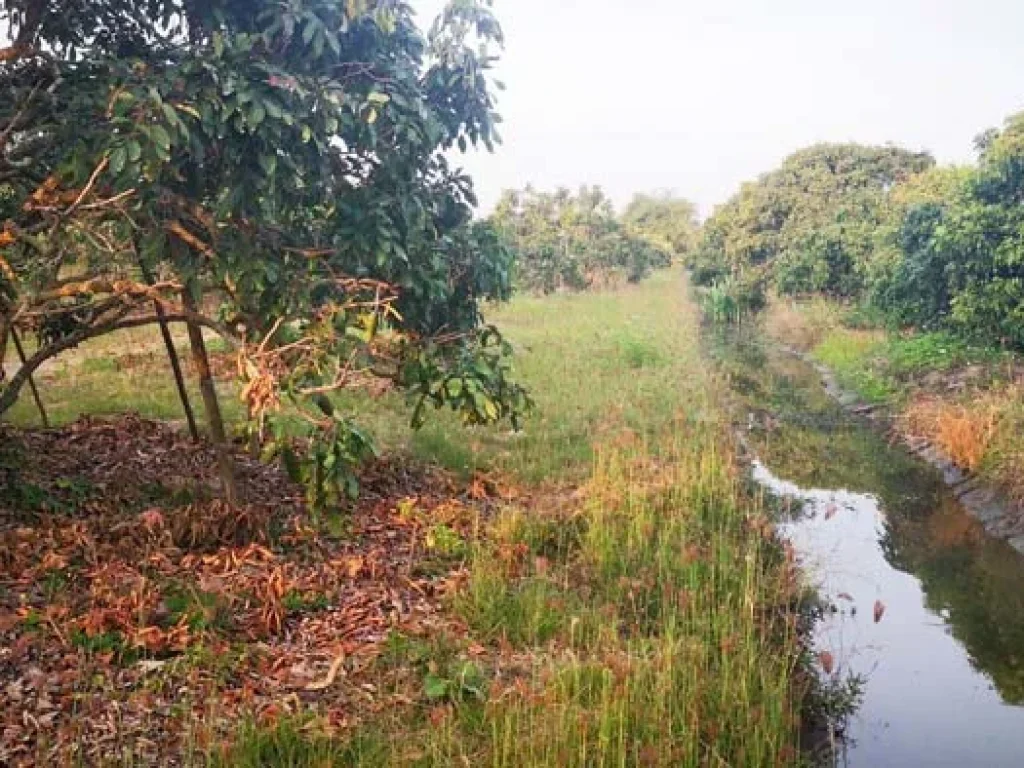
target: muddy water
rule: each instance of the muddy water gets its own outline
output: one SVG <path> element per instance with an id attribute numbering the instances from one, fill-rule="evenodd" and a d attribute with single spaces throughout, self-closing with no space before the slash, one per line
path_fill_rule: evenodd
<path id="1" fill-rule="evenodd" d="M 827 606 L 814 634 L 817 649 L 833 656 L 835 676 L 858 675 L 864 678 L 862 703 L 838 749 L 837 762 L 845 766 L 1024 766 L 1024 559 L 1007 544 L 986 537 L 979 524 L 962 509 L 932 470 L 832 403 L 810 366 L 764 342 L 748 330 L 742 340 L 722 337 L 709 341 L 709 352 L 729 378 L 737 402 L 738 426 L 756 457 L 754 479 L 796 510 L 781 528 Z"/>

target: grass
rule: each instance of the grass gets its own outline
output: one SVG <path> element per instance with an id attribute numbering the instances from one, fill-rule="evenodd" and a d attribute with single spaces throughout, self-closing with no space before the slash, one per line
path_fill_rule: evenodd
<path id="1" fill-rule="evenodd" d="M 776 300 L 767 314 L 765 322 L 768 335 L 812 356 L 830 368 L 844 387 L 873 403 L 903 401 L 911 389 L 927 377 L 934 380 L 940 375 L 975 366 L 986 367 L 997 373 L 1000 366 L 1012 362 L 1012 356 L 997 349 L 974 343 L 947 331 L 894 333 L 883 330 L 877 325 L 862 322 L 865 312 L 861 309 L 848 310 L 824 298 L 799 302 Z"/>
<path id="2" fill-rule="evenodd" d="M 525 483 L 578 487 L 574 493 L 532 493 L 529 504 L 511 504 L 470 546 L 467 583 L 448 603 L 468 637 L 439 651 L 419 641 L 389 640 L 386 664 L 406 669 L 421 682 L 414 706 L 370 718 L 351 740 L 324 741 L 312 727 L 243 731 L 231 756 L 231 765 L 629 766 L 788 765 L 796 762 L 802 691 L 799 670 L 805 662 L 793 610 L 796 581 L 766 526 L 765 512 L 747 495 L 719 421 L 717 384 L 699 356 L 697 316 L 677 275 L 664 273 L 646 284 L 609 293 L 519 300 L 491 315 L 520 348 L 519 374 L 538 397 L 539 411 L 519 439 L 495 429 L 466 433 L 442 417 L 420 435 L 407 435 L 399 425 L 399 403 L 389 397 L 375 401 L 368 416 L 392 447 L 438 457 L 454 468 L 497 468 Z"/>
<path id="3" fill-rule="evenodd" d="M 677 273 L 661 273 L 640 287 L 629 286 L 612 293 L 519 298 L 512 305 L 491 307 L 487 318 L 505 332 L 517 349 L 517 375 L 532 386 L 538 408 L 522 433 L 511 433 L 506 426 L 466 429 L 454 415 L 444 411 L 433 413 L 424 428 L 416 432 L 409 427 L 410 410 L 404 396 L 396 391 L 374 396 L 364 391 L 348 392 L 338 399 L 341 408 L 355 414 L 385 452 L 399 452 L 435 462 L 466 476 L 480 469 L 497 470 L 534 485 L 549 479 L 584 480 L 594 456 L 593 445 L 613 430 L 630 429 L 650 436 L 671 419 L 687 394 L 698 395 L 702 385 L 692 381 L 695 364 L 689 340 L 675 335 L 683 290 Z M 134 330 L 89 342 L 39 376 L 40 389 L 52 422 L 63 425 L 83 414 L 105 415 L 134 410 L 147 417 L 179 421 L 183 416 L 158 332 L 152 328 Z M 27 391 L 8 416 L 18 426 L 38 425 L 38 415 Z M 239 423 L 244 411 L 229 382 L 221 382 L 222 407 L 229 422 Z M 202 403 L 191 375 L 191 402 L 202 420 Z M 688 404 L 694 417 L 701 416 L 705 407 L 690 397 Z M 177 338 L 184 362 L 188 360 L 183 336 Z"/>
<path id="4" fill-rule="evenodd" d="M 497 470 L 531 485 L 553 479 L 584 480 L 594 457 L 594 445 L 620 430 L 633 430 L 642 435 L 653 435 L 672 419 L 683 401 L 698 418 L 707 407 L 699 402 L 702 385 L 694 380 L 695 361 L 691 341 L 675 333 L 684 300 L 678 274 L 662 273 L 641 287 L 629 286 L 612 293 L 519 298 L 512 305 L 492 308 L 487 318 L 504 331 L 517 349 L 516 374 L 532 388 L 538 407 L 520 435 L 499 426 L 466 430 L 450 413 L 437 412 L 419 433 L 408 429 L 408 409 L 401 394 L 391 393 L 375 399 L 364 393 L 348 394 L 342 405 L 357 413 L 386 451 L 406 452 L 441 464 L 466 476 L 479 469 Z"/>
<path id="5" fill-rule="evenodd" d="M 829 332 L 820 343 L 813 348 L 812 356 L 832 370 L 842 387 L 853 391 L 869 403 L 882 403 L 892 400 L 898 392 L 896 383 L 888 376 L 879 370 L 878 363 L 884 353 L 885 344 L 884 337 L 875 332 L 842 329 Z"/>
<path id="6" fill-rule="evenodd" d="M 51 423 L 57 426 L 69 423 L 82 415 L 106 416 L 133 410 L 146 417 L 170 421 L 185 420 L 159 331 L 153 327 L 127 330 L 85 342 L 70 353 L 41 367 L 35 378 Z M 188 347 L 184 332 L 176 328 L 174 332 L 175 345 L 189 381 L 190 400 L 199 420 L 203 420 L 203 406 L 195 379 L 190 372 Z M 4 417 L 17 426 L 38 426 L 39 414 L 26 388 L 19 400 Z M 237 423 L 243 417 L 243 405 L 234 395 L 234 388 L 229 382 L 220 382 L 221 404 L 227 421 Z"/>
<path id="7" fill-rule="evenodd" d="M 530 681 L 531 695 L 509 698 L 490 715 L 491 732 L 480 750 L 489 764 L 503 766 L 703 765 L 720 760 L 728 765 L 779 765 L 794 759 L 796 712 L 792 677 L 798 645 L 795 629 L 778 609 L 790 594 L 774 547 L 746 527 L 747 515 L 735 507 L 741 496 L 725 457 L 716 454 L 713 438 L 691 436 L 675 445 L 672 458 L 654 470 L 643 451 L 611 451 L 599 460 L 591 482 L 592 498 L 586 513 L 587 530 L 577 552 L 551 580 L 566 586 L 549 617 L 562 616 L 556 651 L 539 662 Z M 573 572 L 588 585 L 587 598 L 574 601 Z M 472 762 L 480 753 L 455 754 Z"/>
<path id="8" fill-rule="evenodd" d="M 526 490 L 492 517 L 476 539 L 464 540 L 443 526 L 431 528 L 428 544 L 440 555 L 466 558 L 465 584 L 446 599 L 445 611 L 460 634 L 449 639 L 439 629 L 417 639 L 390 638 L 376 661 L 382 690 L 394 685 L 397 704 L 354 713 L 360 727 L 332 733 L 310 708 L 270 723 L 241 722 L 229 749 L 206 752 L 194 762 L 228 766 L 593 766 L 782 766 L 796 763 L 808 660 L 798 630 L 796 574 L 772 536 L 764 508 L 750 496 L 731 451 L 719 385 L 699 353 L 697 312 L 678 273 L 668 271 L 640 285 L 603 293 L 519 299 L 488 314 L 518 348 L 517 374 L 533 391 L 539 407 L 519 436 L 500 428 L 466 430 L 443 412 L 419 433 L 408 430 L 406 405 L 399 394 L 349 393 L 342 402 L 376 435 L 383 449 L 430 459 L 464 474 L 483 469 L 503 474 Z M 151 372 L 146 382 L 106 364 L 74 362 L 46 382 L 44 394 L 62 419 L 76 413 L 133 408 L 153 417 L 174 413 L 174 396 Z M 215 613 L 200 596 L 182 595 L 171 607 L 181 615 L 207 622 Z M 308 595 L 288 598 L 293 610 L 316 609 Z"/>
<path id="9" fill-rule="evenodd" d="M 414 710 L 374 717 L 351 739 L 325 740 L 309 722 L 305 730 L 287 722 L 270 730 L 245 727 L 223 765 L 494 766 L 782 766 L 796 763 L 801 699 L 795 676 L 802 657 L 795 615 L 787 608 L 794 597 L 794 578 L 773 541 L 765 535 L 714 428 L 706 427 L 662 446 L 656 461 L 642 443 L 602 448 L 587 486 L 586 502 L 554 533 L 554 522 L 514 508 L 495 520 L 491 534 L 478 542 L 467 586 L 453 599 L 452 609 L 465 623 L 473 643 L 501 651 L 492 664 L 479 666 L 450 645 L 441 650 L 400 639 L 389 642 L 387 664 L 416 668 L 424 683 Z"/>

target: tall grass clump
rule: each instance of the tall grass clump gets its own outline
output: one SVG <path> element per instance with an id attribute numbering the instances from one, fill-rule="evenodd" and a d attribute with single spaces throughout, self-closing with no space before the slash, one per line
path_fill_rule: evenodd
<path id="1" fill-rule="evenodd" d="M 764 285 L 761 279 L 755 276 L 739 277 L 730 275 L 718 279 L 699 292 L 701 308 L 706 319 L 717 325 L 726 325 L 739 324 L 765 307 L 766 297 Z"/>
<path id="2" fill-rule="evenodd" d="M 494 633 L 493 610 L 505 619 L 505 639 L 519 647 L 526 636 L 538 642 L 529 675 L 487 705 L 485 730 L 479 740 L 441 739 L 436 754 L 446 755 L 442 763 L 502 766 L 674 766 L 723 765 L 768 766 L 792 764 L 796 756 L 801 693 L 795 681 L 802 653 L 793 604 L 796 580 L 758 506 L 744 495 L 728 452 L 709 429 L 691 431 L 655 452 L 641 445 L 601 450 L 575 527 L 579 536 L 537 573 L 537 550 L 530 550 L 524 572 L 506 574 L 505 588 L 494 594 L 491 574 L 475 570 L 460 606 L 472 626 Z M 513 547 L 529 539 L 521 529 L 504 543 Z M 540 603 L 538 582 L 549 586 Z M 487 562 L 502 562 L 497 551 Z"/>

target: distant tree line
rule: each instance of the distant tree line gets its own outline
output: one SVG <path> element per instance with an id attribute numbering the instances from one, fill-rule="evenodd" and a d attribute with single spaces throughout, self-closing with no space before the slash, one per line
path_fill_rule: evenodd
<path id="1" fill-rule="evenodd" d="M 785 295 L 823 294 L 864 305 L 893 326 L 947 329 L 1024 350 L 1024 113 L 1009 118 L 1002 130 L 990 129 L 976 139 L 978 163 L 969 167 L 938 167 L 930 155 L 889 146 L 873 147 L 850 144 L 821 144 L 793 153 L 779 168 L 746 185 L 710 217 L 687 261 L 697 284 L 710 287 L 737 307 L 758 309 L 769 290 Z"/>
<path id="2" fill-rule="evenodd" d="M 521 191 L 506 191 L 497 205 L 489 222 L 516 254 L 516 284 L 523 290 L 546 293 L 562 290 L 583 290 L 626 281 L 635 282 L 687 255 L 694 241 L 697 225 L 694 205 L 668 194 L 637 195 L 621 215 L 617 215 L 611 201 L 599 186 L 583 186 L 575 194 L 563 188 L 547 194 L 528 187 Z"/>

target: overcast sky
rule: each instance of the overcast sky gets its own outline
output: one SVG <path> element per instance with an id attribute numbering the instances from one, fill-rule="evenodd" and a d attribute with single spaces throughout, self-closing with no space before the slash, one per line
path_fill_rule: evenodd
<path id="1" fill-rule="evenodd" d="M 500 97 L 504 142 L 493 156 L 483 152 L 466 159 L 485 209 L 508 187 L 600 184 L 621 204 L 637 190 L 671 189 L 696 201 L 705 213 L 728 197 L 741 182 L 773 167 L 789 152 L 817 141 L 893 142 L 913 149 L 929 149 L 943 162 L 972 160 L 971 138 L 1024 106 L 1024 0 L 646 0 L 495 0 L 495 8 L 508 39 L 499 75 L 508 88 Z M 441 0 L 413 0 L 426 21 Z"/>

